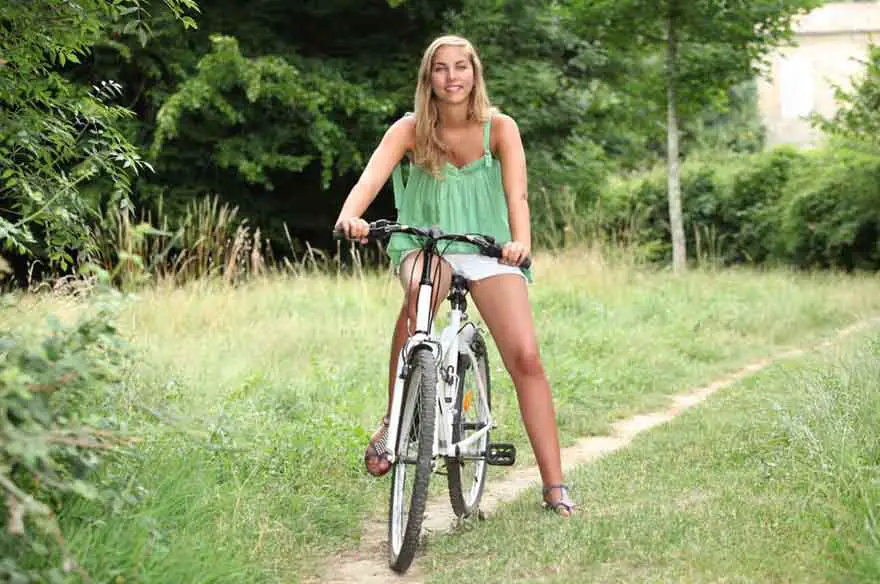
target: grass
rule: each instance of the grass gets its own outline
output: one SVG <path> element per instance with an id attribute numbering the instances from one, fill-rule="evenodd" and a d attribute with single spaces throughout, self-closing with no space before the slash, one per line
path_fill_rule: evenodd
<path id="1" fill-rule="evenodd" d="M 96 580 L 135 582 L 289 582 L 316 575 L 326 557 L 356 545 L 364 515 L 385 507 L 387 483 L 364 476 L 361 460 L 364 444 L 383 413 L 389 337 L 400 297 L 396 282 L 384 274 L 356 277 L 319 276 L 262 278 L 237 287 L 201 281 L 178 288 L 145 289 L 123 309 L 119 324 L 130 341 L 134 357 L 114 415 L 126 429 L 144 438 L 138 448 L 107 466 L 105 479 L 127 485 L 123 499 L 110 508 L 87 502 L 73 502 L 60 514 L 70 545 Z M 532 297 L 545 366 L 553 386 L 563 443 L 583 435 L 606 432 L 612 420 L 666 404 L 667 396 L 784 347 L 803 345 L 880 310 L 880 278 L 748 271 L 693 272 L 683 277 L 608 263 L 590 252 L 539 257 Z M 502 425 L 495 439 L 517 442 L 523 465 L 531 459 L 510 383 L 493 349 L 493 405 Z M 82 309 L 79 300 L 28 299 L 1 314 L 17 327 L 33 326 L 48 311 L 68 316 Z M 552 562 L 556 535 L 548 531 L 537 548 Z M 491 529 L 517 531 L 503 513 Z M 532 499 L 515 508 L 535 520 Z"/>
<path id="2" fill-rule="evenodd" d="M 727 390 L 661 428 L 638 437 L 631 447 L 578 470 L 570 479 L 582 504 L 579 516 L 569 522 L 535 514 L 533 493 L 493 516 L 492 520 L 430 543 L 431 582 L 460 582 L 463 578 L 488 582 L 871 582 L 880 581 L 880 443 L 877 424 L 880 419 L 880 335 L 876 331 L 837 350 L 778 365 Z"/>

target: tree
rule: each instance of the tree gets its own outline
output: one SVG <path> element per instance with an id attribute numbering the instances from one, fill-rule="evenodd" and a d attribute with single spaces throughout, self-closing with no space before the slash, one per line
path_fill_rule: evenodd
<path id="1" fill-rule="evenodd" d="M 597 40 L 608 52 L 623 51 L 641 55 L 646 73 L 637 87 L 656 102 L 664 104 L 667 136 L 666 153 L 667 158 L 669 219 L 673 248 L 673 268 L 677 273 L 685 269 L 687 260 L 682 211 L 679 169 L 681 119 L 725 97 L 730 88 L 757 75 L 762 69 L 771 50 L 792 38 L 793 18 L 821 5 L 819 0 L 574 0 L 568 5 L 583 37 Z M 662 79 L 656 77 L 658 63 L 662 63 Z"/>
<path id="2" fill-rule="evenodd" d="M 150 35 L 149 3 L 143 0 L 81 0 L 75 3 L 44 0 L 5 3 L 0 22 L 0 182 L 0 241 L 5 249 L 36 258 L 53 267 L 65 268 L 74 260 L 71 254 L 90 250 L 88 223 L 102 205 L 126 205 L 133 175 L 150 169 L 119 127 L 132 113 L 113 103 L 121 93 L 120 84 L 111 80 L 95 80 L 83 84 L 71 82 L 65 74 L 90 55 L 92 47 L 112 34 L 120 37 L 131 36 L 146 44 Z M 188 28 L 196 25 L 186 12 L 198 10 L 194 0 L 165 0 L 164 5 Z"/>

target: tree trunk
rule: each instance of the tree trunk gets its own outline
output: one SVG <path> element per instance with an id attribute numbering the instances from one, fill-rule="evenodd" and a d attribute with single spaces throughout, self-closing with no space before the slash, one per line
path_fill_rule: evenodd
<path id="1" fill-rule="evenodd" d="M 675 13 L 674 7 L 670 6 L 667 24 L 668 28 L 667 47 L 667 125 L 668 193 L 669 216 L 673 253 L 673 269 L 676 274 L 686 269 L 686 249 L 682 215 L 680 182 L 678 117 L 676 97 L 676 82 L 678 66 L 678 44 Z"/>

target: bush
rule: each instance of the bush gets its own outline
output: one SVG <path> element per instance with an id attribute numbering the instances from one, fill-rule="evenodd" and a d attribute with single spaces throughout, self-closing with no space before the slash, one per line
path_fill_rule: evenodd
<path id="1" fill-rule="evenodd" d="M 791 193 L 782 210 L 782 254 L 797 266 L 812 267 L 874 270 L 880 268 L 880 155 L 847 148 L 831 148 L 810 155 L 809 162 L 791 188 Z"/>
<path id="2" fill-rule="evenodd" d="M 790 183 L 804 163 L 805 156 L 793 148 L 782 147 L 771 151 L 742 158 L 733 168 L 734 172 L 730 179 L 729 188 L 724 191 L 721 220 L 724 234 L 728 234 L 731 244 L 729 252 L 724 259 L 728 262 L 740 262 L 763 263 L 769 260 L 782 260 L 782 257 L 774 257 L 779 226 L 779 204 L 785 197 Z"/>
<path id="3" fill-rule="evenodd" d="M 68 557 L 55 515 L 68 497 L 98 498 L 98 487 L 90 481 L 103 455 L 118 443 L 118 437 L 97 412 L 103 409 L 117 379 L 121 345 L 115 329 L 111 324 L 110 306 L 105 306 L 70 328 L 53 319 L 49 320 L 49 333 L 41 340 L 8 330 L 0 330 L 0 490 L 5 508 L 3 529 L 0 535 L 0 580 L 18 582 L 64 582 L 64 573 L 81 572 L 73 558 Z M 58 556 L 62 559 L 57 566 L 45 558 Z M 31 566 L 26 558 L 44 558 Z"/>
<path id="4" fill-rule="evenodd" d="M 693 157 L 682 165 L 682 194 L 683 216 L 689 257 L 717 264 L 791 264 L 801 267 L 836 267 L 848 269 L 880 269 L 880 157 L 871 152 L 833 145 L 807 154 L 786 146 L 745 156 Z M 635 243 L 647 260 L 667 262 L 671 257 L 665 168 L 658 168 L 644 174 L 612 180 L 590 210 L 596 219 L 595 224 L 600 236 Z"/>

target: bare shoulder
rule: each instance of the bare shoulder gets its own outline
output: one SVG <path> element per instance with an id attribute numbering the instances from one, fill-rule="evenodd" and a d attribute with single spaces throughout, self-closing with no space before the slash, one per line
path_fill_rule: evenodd
<path id="1" fill-rule="evenodd" d="M 498 112 L 495 112 L 492 118 L 492 131 L 509 132 L 518 132 L 518 126 L 514 118 L 506 114 Z"/>
<path id="2" fill-rule="evenodd" d="M 405 150 L 412 150 L 415 144 L 416 134 L 416 121 L 414 116 L 410 115 L 405 115 L 393 123 L 388 129 L 386 133 L 386 139 L 392 140 L 396 143 L 403 146 Z"/>
<path id="3" fill-rule="evenodd" d="M 495 112 L 491 121 L 492 147 L 493 151 L 497 151 L 512 142 L 517 143 L 521 141 L 519 129 L 517 123 L 511 116 L 499 112 Z"/>

